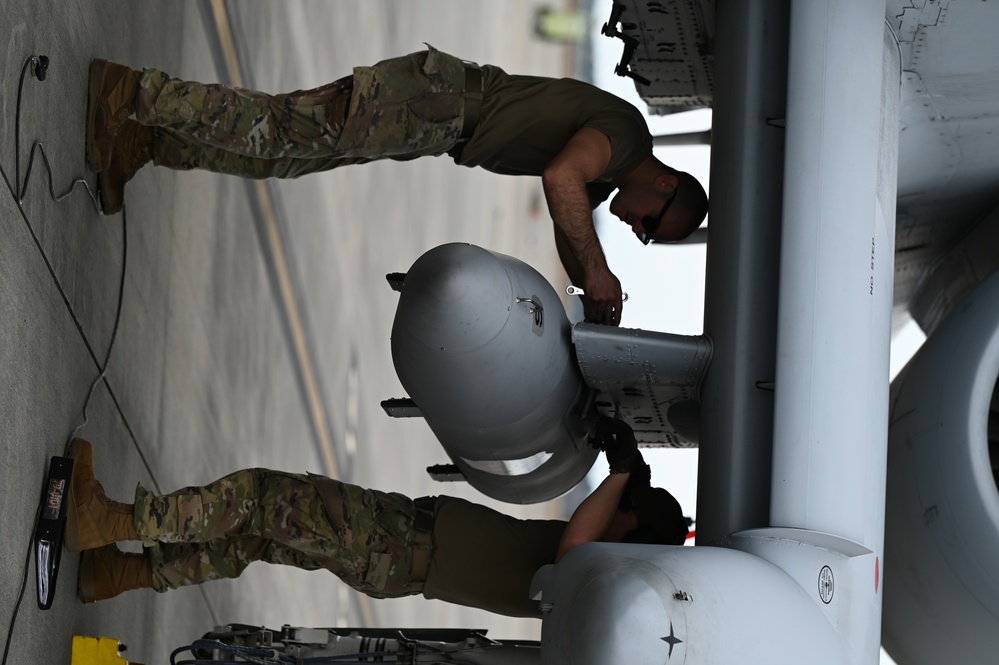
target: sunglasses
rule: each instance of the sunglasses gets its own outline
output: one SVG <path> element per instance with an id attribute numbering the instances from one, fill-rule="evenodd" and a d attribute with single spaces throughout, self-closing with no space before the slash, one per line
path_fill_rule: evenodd
<path id="1" fill-rule="evenodd" d="M 636 236 L 643 245 L 647 245 L 653 241 L 653 237 L 660 228 L 663 219 L 676 197 L 679 188 L 678 185 L 666 202 L 657 217 L 649 215 L 643 217 L 641 221 L 643 232 L 636 232 Z"/>

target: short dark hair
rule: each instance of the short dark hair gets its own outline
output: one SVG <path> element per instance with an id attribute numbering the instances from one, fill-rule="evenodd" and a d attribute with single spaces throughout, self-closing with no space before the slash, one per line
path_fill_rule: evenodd
<path id="1" fill-rule="evenodd" d="M 669 216 L 673 220 L 678 220 L 682 221 L 680 233 L 676 240 L 681 240 L 687 237 L 700 226 L 708 211 L 708 196 L 699 181 L 688 173 L 675 170 L 671 173 L 677 177 L 678 181 L 676 197 L 671 206 Z"/>

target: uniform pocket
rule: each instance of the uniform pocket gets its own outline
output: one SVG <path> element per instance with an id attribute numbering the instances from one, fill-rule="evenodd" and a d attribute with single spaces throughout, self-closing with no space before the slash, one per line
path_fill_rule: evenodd
<path id="1" fill-rule="evenodd" d="M 391 554 L 382 553 L 371 553 L 369 559 L 367 572 L 365 576 L 364 583 L 366 587 L 374 591 L 383 592 L 387 587 L 393 563 Z"/>

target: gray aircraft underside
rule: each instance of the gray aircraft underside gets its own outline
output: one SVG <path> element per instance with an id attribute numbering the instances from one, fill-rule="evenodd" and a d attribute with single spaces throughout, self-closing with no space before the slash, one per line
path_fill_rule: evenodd
<path id="1" fill-rule="evenodd" d="M 789 219 L 789 199 L 779 191 L 813 165 L 793 135 L 796 110 L 808 104 L 796 82 L 808 57 L 833 68 L 800 36 L 808 3 L 606 2 L 608 35 L 622 40 L 621 74 L 634 77 L 639 93 L 655 113 L 712 105 L 712 217 L 709 229 L 705 335 L 689 337 L 584 324 L 568 325 L 557 291 L 519 261 L 464 244 L 431 250 L 394 283 L 402 293 L 392 338 L 397 371 L 412 400 L 385 405 L 393 415 L 423 415 L 440 440 L 451 462 L 432 471 L 442 479 L 463 478 L 485 493 L 510 502 L 535 502 L 558 496 L 577 483 L 594 461 L 585 433 L 597 412 L 624 417 L 645 445 L 700 448 L 697 550 L 726 549 L 729 554 L 702 558 L 669 548 L 586 550 L 537 580 L 546 614 L 541 662 L 725 662 L 738 651 L 698 646 L 760 635 L 769 644 L 752 653 L 781 663 L 794 652 L 789 634 L 800 633 L 833 662 L 872 662 L 869 650 L 857 648 L 881 617 L 880 640 L 899 664 L 991 661 L 999 651 L 999 496 L 996 489 L 999 355 L 999 35 L 999 3 L 972 1 L 890 1 L 878 37 L 881 111 L 874 123 L 873 171 L 847 158 L 837 164 L 848 173 L 835 196 L 847 199 L 877 189 L 877 216 L 893 215 L 895 233 L 869 239 L 871 294 L 875 293 L 875 260 L 893 243 L 894 267 L 877 284 L 892 283 L 890 324 L 895 330 L 911 316 L 929 336 L 924 346 L 887 390 L 887 367 L 838 387 L 843 392 L 873 381 L 870 402 L 887 401 L 887 490 L 880 479 L 864 502 L 877 514 L 885 498 L 883 559 L 879 539 L 786 528 L 783 489 L 774 441 L 774 395 L 789 372 L 775 369 L 778 302 L 791 302 L 759 266 L 792 265 L 758 237 L 780 237 L 762 218 Z M 795 589 L 772 579 L 763 612 L 724 617 L 704 611 L 697 601 L 742 607 L 744 576 L 789 576 Z M 872 614 L 824 597 L 833 576 L 846 592 L 871 596 Z M 594 639 L 596 628 L 625 614 L 630 624 Z M 718 592 L 733 570 L 745 573 L 741 582 Z M 817 27 L 844 25 L 831 9 Z M 853 91 L 843 87 L 842 108 L 850 116 Z M 816 301 L 832 295 L 829 287 L 815 291 Z M 839 138 L 852 137 L 848 122 Z"/>
<path id="2" fill-rule="evenodd" d="M 644 446 L 699 447 L 697 547 L 588 543 L 538 572 L 531 591 L 543 614 L 541 643 L 504 643 L 469 634 L 289 629 L 273 640 L 295 656 L 360 654 L 376 638 L 385 657 L 421 662 L 584 664 L 875 663 L 881 643 L 899 664 L 995 662 L 999 651 L 999 443 L 999 38 L 999 3 L 976 0 L 891 0 L 885 9 L 864 0 L 745 2 L 623 0 L 601 3 L 610 17 L 604 32 L 623 43 L 619 74 L 631 76 L 652 112 L 670 113 L 700 106 L 713 107 L 711 197 L 704 335 L 685 336 L 568 322 L 560 294 L 528 265 L 467 243 L 446 245 L 427 251 L 407 272 L 388 276 L 400 299 L 392 334 L 392 355 L 407 396 L 383 403 L 390 416 L 425 418 L 451 459 L 427 471 L 440 480 L 464 480 L 489 496 L 515 503 L 543 502 L 575 487 L 596 459 L 586 435 L 599 412 L 627 420 Z M 890 333 L 910 316 L 927 332 L 927 342 L 889 387 L 887 362 Z M 253 629 L 229 641 L 270 647 L 272 637 Z"/>

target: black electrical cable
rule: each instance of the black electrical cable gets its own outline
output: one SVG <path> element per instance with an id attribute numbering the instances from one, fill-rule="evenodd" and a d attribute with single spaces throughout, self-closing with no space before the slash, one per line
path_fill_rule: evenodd
<path id="1" fill-rule="evenodd" d="M 68 455 L 71 443 L 77 432 L 89 422 L 87 414 L 88 407 L 97 385 L 105 379 L 109 363 L 116 339 L 121 318 L 125 281 L 127 254 L 127 227 L 126 210 L 123 204 L 122 213 L 122 263 L 115 318 L 113 327 L 102 369 L 91 385 L 83 405 L 82 411 L 83 421 L 73 429 L 67 439 L 64 455 Z"/>
<path id="2" fill-rule="evenodd" d="M 41 152 L 43 161 L 48 174 L 48 184 L 50 197 L 55 202 L 60 202 L 69 196 L 78 185 L 83 184 L 96 211 L 101 212 L 101 206 L 85 178 L 77 178 L 71 181 L 67 190 L 62 194 L 56 195 L 54 189 L 53 172 L 42 142 L 37 140 L 33 142 L 23 183 L 20 178 L 20 125 L 22 90 L 26 73 L 30 70 L 40 82 L 45 79 L 49 60 L 47 56 L 36 56 L 32 55 L 24 63 L 19 80 L 15 114 L 15 182 L 16 196 L 18 205 L 23 204 L 36 150 Z"/>
<path id="3" fill-rule="evenodd" d="M 26 73 L 30 70 L 39 81 L 45 80 L 49 59 L 45 56 L 32 55 L 24 63 L 19 80 L 15 113 L 15 194 L 19 207 L 24 201 L 36 150 L 41 152 L 48 177 L 49 198 L 58 203 L 68 197 L 78 185 L 82 183 L 93 206 L 98 213 L 102 212 L 100 204 L 86 180 L 82 178 L 73 179 L 64 194 L 57 195 L 54 190 L 53 172 L 42 143 L 37 140 L 33 142 L 23 182 L 20 178 L 20 122 L 23 85 Z M 68 453 L 73 436 L 88 422 L 87 411 L 96 387 L 105 377 L 119 327 L 122 309 L 127 251 L 127 225 L 126 212 L 123 206 L 122 215 L 122 265 L 115 319 L 104 363 L 98 376 L 91 385 L 82 408 L 83 422 L 74 428 L 67 439 L 64 455 Z M 23 566 L 22 581 L 9 624 L 1 665 L 7 665 L 15 624 L 26 588 L 33 544 L 33 534 L 29 542 Z M 40 507 L 36 512 L 34 523 L 38 522 Z"/>
<path id="4" fill-rule="evenodd" d="M 9 625 L 2 662 L 2 665 L 6 665 L 16 620 L 23 597 L 25 592 L 30 564 L 30 557 L 32 550 L 33 538 L 29 543 L 23 566 L 23 572 L 21 585 L 17 600 L 14 607 Z M 36 517 L 35 521 L 37 522 L 38 514 L 36 510 Z"/>

